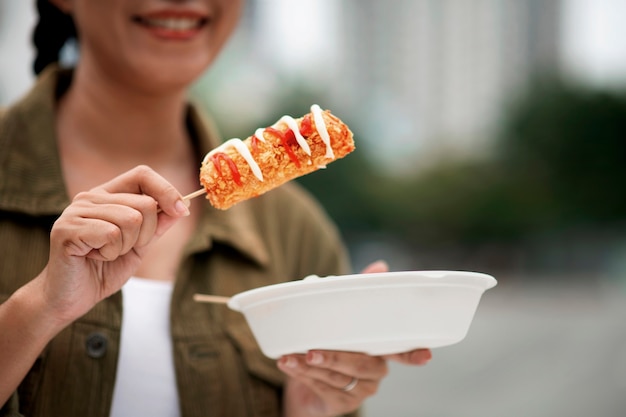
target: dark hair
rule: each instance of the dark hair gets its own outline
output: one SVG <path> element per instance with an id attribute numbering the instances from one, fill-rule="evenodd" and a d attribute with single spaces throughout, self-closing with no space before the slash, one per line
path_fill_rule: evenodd
<path id="1" fill-rule="evenodd" d="M 77 39 L 77 32 L 72 17 L 62 11 L 48 0 L 36 0 L 37 8 L 39 19 L 34 29 L 32 39 L 35 50 L 35 59 L 33 65 L 33 69 L 36 75 L 41 73 L 45 67 L 54 62 L 58 62 L 59 58 L 59 53 L 67 41 L 72 38 Z"/>

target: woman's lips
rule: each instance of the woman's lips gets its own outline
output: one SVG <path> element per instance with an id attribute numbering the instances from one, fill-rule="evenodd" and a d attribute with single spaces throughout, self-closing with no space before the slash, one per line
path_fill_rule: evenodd
<path id="1" fill-rule="evenodd" d="M 208 16 L 193 12 L 171 11 L 162 11 L 147 14 L 134 16 L 132 20 L 148 30 L 156 36 L 163 39 L 176 40 L 188 40 L 192 38 L 205 26 L 210 22 Z"/>

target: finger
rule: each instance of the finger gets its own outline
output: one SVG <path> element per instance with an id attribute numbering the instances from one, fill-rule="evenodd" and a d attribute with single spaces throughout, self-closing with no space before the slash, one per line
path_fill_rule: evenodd
<path id="1" fill-rule="evenodd" d="M 122 201 L 128 205 L 130 200 L 137 200 L 132 202 L 138 209 L 127 205 L 115 204 L 96 204 L 92 201 L 86 201 L 87 195 L 79 195 L 77 199 L 63 214 L 55 225 L 63 240 L 63 245 L 71 249 L 72 253 L 85 257 L 87 249 L 96 251 L 100 254 L 90 254 L 90 258 L 102 260 L 113 260 L 135 248 L 147 244 L 153 237 L 157 226 L 155 201 L 149 197 L 130 195 Z M 122 200 L 122 195 L 105 195 L 90 196 L 97 200 Z"/>
<path id="2" fill-rule="evenodd" d="M 393 360 L 400 363 L 408 365 L 424 365 L 428 363 L 432 358 L 432 353 L 430 349 L 417 349 L 412 351 L 384 356 L 385 359 Z"/>
<path id="3" fill-rule="evenodd" d="M 141 247 L 147 245 L 153 238 L 158 225 L 157 208 L 157 203 L 152 197 L 144 195 L 123 193 L 113 194 L 88 192 L 78 194 L 74 201 L 79 201 L 83 200 L 86 207 L 93 206 L 91 211 L 83 215 L 104 219 L 118 225 L 124 234 L 124 254 L 134 247 Z"/>
<path id="4" fill-rule="evenodd" d="M 156 200 L 161 210 L 171 216 L 178 217 L 188 215 L 189 211 L 187 205 L 183 202 L 181 194 L 165 179 L 149 167 L 143 165 L 134 168 L 95 189 L 96 190 L 103 190 L 109 193 L 121 193 L 144 194 L 150 196 Z"/>
<path id="5" fill-rule="evenodd" d="M 51 234 L 52 240 L 59 241 L 62 248 L 67 256 L 88 256 L 95 259 L 109 261 L 114 260 L 118 257 L 122 250 L 122 244 L 121 231 L 115 224 L 99 219 L 77 217 L 68 222 L 58 221 L 53 228 Z"/>
<path id="6" fill-rule="evenodd" d="M 306 407 L 311 411 L 311 415 L 342 415 L 347 414 L 359 408 L 366 397 L 359 397 L 355 395 L 341 391 L 322 382 L 309 378 L 300 376 L 298 377 L 291 377 L 288 381 L 287 386 L 287 390 L 294 386 L 301 385 L 309 389 L 318 400 Z M 302 407 L 297 408 L 302 410 Z"/>
<path id="7" fill-rule="evenodd" d="M 178 218 L 172 217 L 163 212 L 158 214 L 158 223 L 157 228 L 155 232 L 155 236 L 159 237 L 163 235 L 168 230 L 177 222 Z"/>
<path id="8" fill-rule="evenodd" d="M 378 273 L 385 272 L 389 271 L 389 267 L 385 260 L 379 260 L 370 264 L 365 268 L 363 269 L 361 273 Z"/>
<path id="9" fill-rule="evenodd" d="M 387 362 L 382 357 L 365 355 L 361 353 L 318 350 L 308 351 L 305 356 L 305 360 L 308 365 L 331 370 L 361 379 L 365 379 L 378 380 L 383 378 L 388 372 Z"/>
<path id="10" fill-rule="evenodd" d="M 304 356 L 285 356 L 278 361 L 279 368 L 289 375 L 300 379 L 304 378 L 321 383 L 347 394 L 359 397 L 366 397 L 376 394 L 380 380 L 359 379 L 353 376 L 331 370 L 308 365 Z M 344 388 L 352 386 L 348 391 Z"/>

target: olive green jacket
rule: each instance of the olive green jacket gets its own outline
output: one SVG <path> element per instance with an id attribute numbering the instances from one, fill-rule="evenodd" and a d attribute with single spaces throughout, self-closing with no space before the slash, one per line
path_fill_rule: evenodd
<path id="1" fill-rule="evenodd" d="M 321 276 L 348 272 L 346 254 L 337 232 L 318 205 L 304 192 L 292 183 L 252 200 L 240 204 L 227 211 L 218 211 L 206 203 L 199 226 L 188 243 L 176 281 L 171 303 L 171 331 L 178 389 L 182 416 L 265 417 L 280 415 L 283 375 L 272 361 L 261 353 L 242 315 L 223 306 L 196 303 L 191 299 L 194 292 L 229 296 L 244 290 L 314 274 Z M 71 82 L 71 73 L 49 68 L 40 76 L 31 92 L 13 106 L 0 113 L 0 303 L 40 272 L 46 264 L 49 251 L 49 232 L 54 221 L 69 203 L 62 175 L 55 135 L 55 102 Z M 65 329 L 49 343 L 15 393 L 0 411 L 0 416 L 71 416 L 108 417 L 115 383 L 122 315 L 121 291 L 97 305 L 83 317 Z M 203 155 L 219 143 L 211 124 L 190 104 L 187 123 L 196 139 L 198 154 Z"/>

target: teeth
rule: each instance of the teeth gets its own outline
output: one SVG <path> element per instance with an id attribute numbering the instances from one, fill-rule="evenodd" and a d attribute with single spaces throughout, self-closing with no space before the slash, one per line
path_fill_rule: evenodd
<path id="1" fill-rule="evenodd" d="M 167 18 L 165 19 L 146 19 L 144 20 L 148 25 L 167 29 L 172 30 L 178 30 L 180 31 L 193 29 L 199 26 L 200 20 L 196 19 L 186 18 Z"/>

